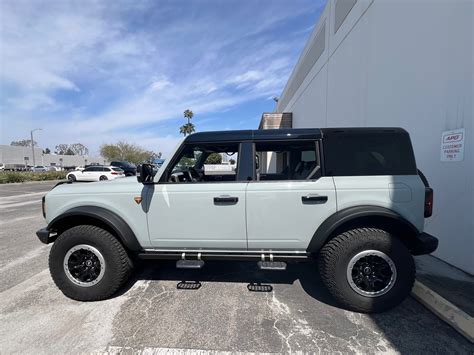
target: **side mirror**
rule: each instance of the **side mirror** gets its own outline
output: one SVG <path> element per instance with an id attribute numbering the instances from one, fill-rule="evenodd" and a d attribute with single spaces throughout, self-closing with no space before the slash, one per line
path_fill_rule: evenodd
<path id="1" fill-rule="evenodd" d="M 153 170 L 153 166 L 150 164 L 142 164 L 137 166 L 137 181 L 143 184 L 149 184 L 153 183 L 153 179 L 154 175 Z"/>

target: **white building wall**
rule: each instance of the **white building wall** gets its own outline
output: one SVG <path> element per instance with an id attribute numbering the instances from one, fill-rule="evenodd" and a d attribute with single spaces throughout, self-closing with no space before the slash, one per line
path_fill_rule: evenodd
<path id="1" fill-rule="evenodd" d="M 473 135 L 474 29 L 474 0 L 357 0 L 337 32 L 334 27 L 336 0 L 329 1 L 278 103 L 277 112 L 293 112 L 293 127 L 391 126 L 399 126 L 408 130 L 412 138 L 418 166 L 427 176 L 435 191 L 435 204 L 433 216 L 426 220 L 426 231 L 440 238 L 440 245 L 435 255 L 474 275 L 474 139 Z M 466 129 L 464 160 L 459 162 L 440 162 L 441 132 L 459 128 Z M 295 83 L 299 71 L 307 72 L 305 55 L 323 24 L 327 25 L 325 50 L 301 83 Z"/>
<path id="2" fill-rule="evenodd" d="M 42 148 L 35 148 L 35 159 L 36 165 L 42 165 L 47 166 L 52 165 L 68 167 L 94 163 L 103 164 L 107 163 L 106 159 L 100 156 L 90 156 L 68 155 L 44 154 Z M 25 165 L 25 157 L 28 157 L 27 165 L 33 165 L 33 156 L 31 147 L 0 145 L 0 163 L 8 165 L 12 164 Z"/>

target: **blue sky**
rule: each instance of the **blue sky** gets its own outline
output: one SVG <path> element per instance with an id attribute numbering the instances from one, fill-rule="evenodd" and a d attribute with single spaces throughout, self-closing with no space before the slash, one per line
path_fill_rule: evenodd
<path id="1" fill-rule="evenodd" d="M 34 1 L 2 0 L 0 4 L 0 91 L 1 143 L 8 144 L 13 140 L 28 138 L 30 129 L 40 127 L 44 130 L 35 134 L 40 146 L 54 148 L 56 144 L 82 142 L 95 154 L 101 144 L 125 140 L 156 151 L 169 152 L 179 139 L 178 129 L 183 123 L 182 112 L 188 108 L 195 112 L 194 122 L 198 131 L 257 128 L 262 111 L 273 111 L 274 103 L 271 97 L 280 95 L 295 63 L 325 4 L 326 0 L 281 0 L 109 1 Z"/>

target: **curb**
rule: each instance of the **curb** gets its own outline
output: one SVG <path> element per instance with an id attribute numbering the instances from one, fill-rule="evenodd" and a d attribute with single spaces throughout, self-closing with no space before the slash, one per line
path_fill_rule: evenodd
<path id="1" fill-rule="evenodd" d="M 456 330 L 473 344 L 474 342 L 474 318 L 469 315 L 447 300 L 416 279 L 411 294 L 414 298 L 426 307 L 436 315 Z"/>

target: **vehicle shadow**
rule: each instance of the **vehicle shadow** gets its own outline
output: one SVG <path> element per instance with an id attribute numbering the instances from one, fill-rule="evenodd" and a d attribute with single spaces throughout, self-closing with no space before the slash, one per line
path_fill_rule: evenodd
<path id="1" fill-rule="evenodd" d="M 136 265 L 136 272 L 116 296 L 124 294 L 139 280 L 149 280 L 176 281 L 178 289 L 199 289 L 199 284 L 210 282 L 220 282 L 241 283 L 248 284 L 248 291 L 261 292 L 271 292 L 274 284 L 284 284 L 291 285 L 299 281 L 304 291 L 313 298 L 328 305 L 338 307 L 337 303 L 333 300 L 319 276 L 317 265 L 314 261 L 300 262 L 289 262 L 285 271 L 260 270 L 255 261 L 240 261 L 236 262 L 216 261 L 207 261 L 202 269 L 176 269 L 176 261 L 170 260 L 139 260 Z"/>
<path id="2" fill-rule="evenodd" d="M 316 301 L 331 307 L 327 312 L 334 315 L 334 322 L 343 322 L 333 329 L 335 335 L 342 337 L 349 343 L 352 337 L 358 341 L 364 341 L 368 347 L 374 345 L 374 352 L 381 352 L 388 351 L 392 347 L 401 353 L 445 353 L 450 348 L 456 353 L 464 353 L 472 347 L 467 340 L 425 308 L 410 296 L 398 306 L 382 313 L 351 315 L 345 312 L 343 307 L 334 300 L 325 287 L 320 278 L 316 261 L 288 263 L 287 271 L 263 271 L 258 269 L 256 262 L 246 261 L 231 262 L 221 261 L 207 261 L 203 269 L 196 270 L 176 269 L 175 261 L 170 260 L 162 261 L 147 261 L 138 261 L 136 271 L 129 281 L 115 297 L 125 294 L 139 281 L 176 281 L 176 292 L 200 292 L 201 284 L 210 283 L 238 283 L 247 284 L 248 291 L 263 292 L 272 292 L 273 286 L 282 284 L 291 285 L 299 282 L 303 291 Z M 325 325 L 323 321 L 319 322 L 317 315 L 312 318 L 315 324 Z M 374 332 L 373 326 L 379 331 Z M 257 286 L 252 289 L 251 285 Z"/>

